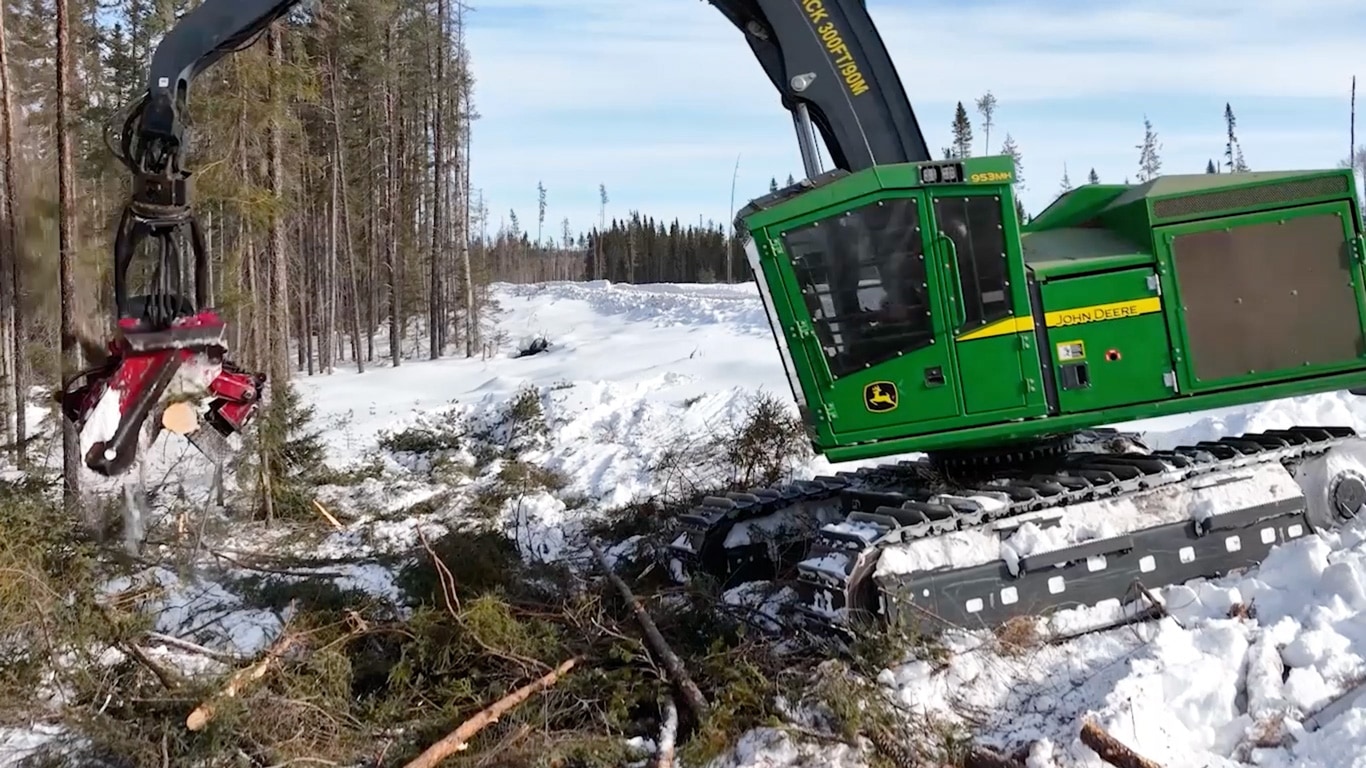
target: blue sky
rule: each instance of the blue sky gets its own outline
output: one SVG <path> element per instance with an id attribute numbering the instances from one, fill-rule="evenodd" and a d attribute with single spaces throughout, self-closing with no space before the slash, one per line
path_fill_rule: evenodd
<path id="1" fill-rule="evenodd" d="M 1073 183 L 1082 183 L 1093 166 L 1104 182 L 1136 174 L 1145 113 L 1158 133 L 1164 173 L 1203 172 L 1208 158 L 1219 162 L 1224 146 L 1223 104 L 1232 103 L 1246 160 L 1253 170 L 1332 167 L 1347 156 L 1350 77 L 1357 68 L 1359 114 L 1366 113 L 1366 4 L 1358 0 L 1120 0 L 1103 4 L 1059 0 L 867 0 L 932 149 L 948 145 L 954 104 L 963 100 L 974 122 L 977 154 L 983 154 L 983 134 L 972 101 L 989 89 L 999 101 L 989 150 L 994 154 L 1008 131 L 1022 150 L 1023 201 L 1035 213 L 1057 195 L 1065 164 Z M 770 177 L 800 176 L 800 159 L 789 115 L 739 32 L 707 0 L 474 0 L 467 31 L 476 81 L 472 184 L 483 192 L 492 233 L 512 210 L 535 238 L 538 180 L 547 188 L 546 236 L 558 235 L 565 216 L 576 233 L 597 223 L 599 182 L 608 188 L 607 218 L 635 209 L 668 220 L 729 219 L 732 173 L 739 157 L 736 206 L 767 190 Z M 1357 141 L 1366 141 L 1365 116 L 1361 117 Z"/>

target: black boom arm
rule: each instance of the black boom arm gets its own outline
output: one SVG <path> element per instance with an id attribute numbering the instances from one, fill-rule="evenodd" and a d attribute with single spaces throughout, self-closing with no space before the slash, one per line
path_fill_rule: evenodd
<path id="1" fill-rule="evenodd" d="M 229 53 L 248 48 L 269 25 L 293 8 L 300 0 L 206 0 L 181 19 L 160 42 L 153 56 L 147 90 L 135 136 L 136 145 L 131 158 L 144 174 L 179 174 L 183 150 L 183 121 L 191 80 Z"/>
<path id="2" fill-rule="evenodd" d="M 249 47 L 272 23 L 290 11 L 301 0 L 206 0 L 182 17 L 160 41 L 152 58 L 147 91 L 131 106 L 123 119 L 118 147 L 109 138 L 109 125 L 105 136 L 112 152 L 133 174 L 133 193 L 123 212 L 114 243 L 114 300 L 119 317 L 135 316 L 155 327 L 165 327 L 190 308 L 178 290 L 183 266 L 177 234 L 187 227 L 194 260 L 195 312 L 208 300 L 208 267 L 203 235 L 189 207 L 188 173 L 183 164 L 186 148 L 184 119 L 192 79 L 228 54 Z M 151 290 L 142 302 L 131 301 L 128 289 L 128 271 L 140 241 L 150 237 L 160 242 L 161 250 Z"/>
<path id="3" fill-rule="evenodd" d="M 808 120 L 818 128 L 836 167 L 853 172 L 877 165 L 933 160 L 892 60 L 862 0 L 710 0 L 742 33 L 782 98 L 783 106 L 794 114 L 808 177 L 817 175 Z"/>

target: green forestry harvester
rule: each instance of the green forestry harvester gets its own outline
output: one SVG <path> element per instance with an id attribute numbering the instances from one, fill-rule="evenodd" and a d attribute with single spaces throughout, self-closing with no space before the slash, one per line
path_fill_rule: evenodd
<path id="1" fill-rule="evenodd" d="M 790 383 L 817 450 L 836 462 L 922 452 L 926 456 L 778 487 L 712 497 L 683 517 L 671 556 L 723 574 L 774 565 L 795 550 L 804 615 L 848 628 L 858 616 L 900 624 L 978 626 L 1067 607 L 1124 600 L 1136 585 L 1160 586 L 1255 565 L 1276 545 L 1355 516 L 1366 499 L 1366 453 L 1349 427 L 1305 426 L 1156 451 L 1103 425 L 1366 385 L 1366 243 L 1351 170 L 1163 176 L 1138 185 L 1090 184 L 1065 193 L 1027 224 L 1021 223 L 1013 190 L 1016 170 L 1010 157 L 933 159 L 887 52 L 861 0 L 711 0 L 741 29 L 794 116 L 807 179 L 748 204 L 737 219 Z M 813 126 L 820 133 L 837 168 L 824 173 L 818 164 Z"/>
<path id="2" fill-rule="evenodd" d="M 1016 213 L 1014 165 L 1006 157 L 932 158 L 898 75 L 862 0 L 709 0 L 739 28 L 793 115 L 807 178 L 748 205 L 738 220 L 785 369 L 816 449 L 837 462 L 924 452 L 925 457 L 705 501 L 686 515 L 669 551 L 683 564 L 725 574 L 797 561 L 804 613 L 824 625 L 849 626 L 859 615 L 896 623 L 992 624 L 1014 616 L 1125 598 L 1136 580 L 1153 587 L 1257 564 L 1276 545 L 1354 517 L 1366 500 L 1366 455 L 1350 428 L 1314 424 L 1157 451 L 1102 425 L 1297 395 L 1366 387 L 1366 294 L 1363 290 L 1363 225 L 1350 170 L 1169 176 L 1135 186 L 1092 184 L 1068 192 L 1025 226 Z M 227 360 L 225 323 L 210 308 L 205 240 L 190 210 L 184 121 L 192 79 L 224 56 L 249 45 L 298 0 L 206 0 L 182 17 L 157 46 L 145 93 L 125 115 L 114 151 L 133 173 L 133 191 L 115 241 L 114 291 L 120 333 L 103 364 L 63 397 L 64 411 L 82 432 L 86 465 L 107 475 L 123 474 L 133 465 L 144 421 L 159 416 L 221 461 L 224 439 L 246 426 L 265 378 Z M 191 385 L 209 393 L 208 431 L 166 416 L 166 397 Z M 128 274 L 138 245 L 148 237 L 161 245 L 149 291 L 133 295 Z M 816 152 L 818 131 L 835 168 L 823 172 Z M 188 231 L 189 257 L 176 244 Z"/>

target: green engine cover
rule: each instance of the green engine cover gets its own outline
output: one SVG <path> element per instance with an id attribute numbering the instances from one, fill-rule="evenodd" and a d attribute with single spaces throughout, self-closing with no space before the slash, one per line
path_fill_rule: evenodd
<path id="1" fill-rule="evenodd" d="M 877 167 L 854 174 L 837 172 L 752 201 L 738 217 L 749 236 L 746 247 L 788 376 L 817 450 L 840 462 L 910 452 L 994 446 L 1131 420 L 1366 385 L 1366 251 L 1361 214 L 1350 170 L 1168 176 L 1140 185 L 1087 185 L 1064 194 L 1026 226 L 1020 223 L 1013 194 L 1014 166 L 1007 156 Z"/>

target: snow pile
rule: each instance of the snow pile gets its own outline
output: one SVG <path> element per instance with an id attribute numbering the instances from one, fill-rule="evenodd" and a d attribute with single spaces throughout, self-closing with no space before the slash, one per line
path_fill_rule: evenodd
<path id="1" fill-rule="evenodd" d="M 1267 766 L 1342 767 L 1344 754 L 1366 754 L 1366 707 L 1349 708 L 1317 730 L 1307 731 L 1303 724 L 1316 711 L 1366 678 L 1366 534 L 1357 526 L 1329 536 L 1310 536 L 1276 549 L 1257 572 L 1240 577 L 1196 582 L 1159 591 L 1171 618 L 1006 655 L 980 635 L 959 637 L 951 650 L 956 652 L 944 667 L 920 660 L 884 672 L 881 681 L 895 699 L 908 706 L 948 716 L 966 712 L 988 715 L 979 732 L 985 740 L 1013 746 L 1038 742 L 1034 750 L 1057 765 L 1103 765 L 1076 737 L 1081 717 L 1088 715 L 1119 739 L 1161 765 L 1235 765 L 1244 760 Z"/>

